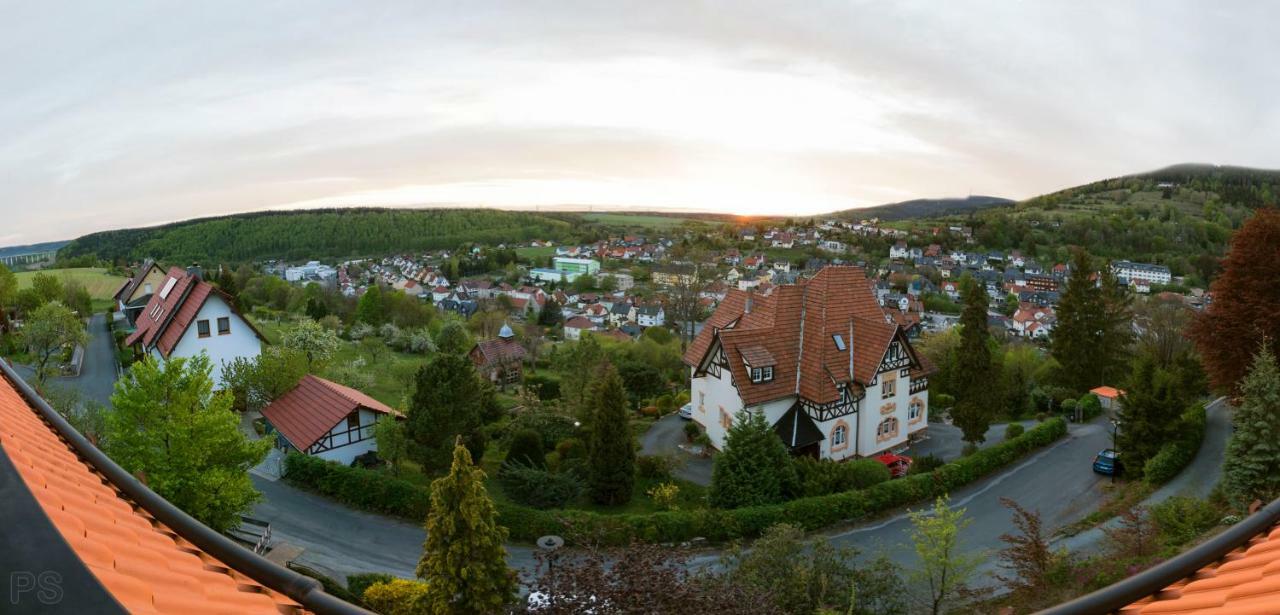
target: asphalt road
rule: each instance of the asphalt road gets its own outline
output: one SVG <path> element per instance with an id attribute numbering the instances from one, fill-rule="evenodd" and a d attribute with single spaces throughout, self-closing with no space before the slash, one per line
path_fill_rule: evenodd
<path id="1" fill-rule="evenodd" d="M 961 457 L 964 447 L 963 434 L 961 430 L 953 425 L 940 422 L 930 422 L 928 429 L 928 438 L 911 445 L 903 454 L 914 458 L 929 455 L 934 455 L 948 462 Z M 990 426 L 984 435 L 985 441 L 978 445 L 980 449 L 989 447 L 1004 441 L 1004 435 L 1009 423 L 998 423 Z M 1026 430 L 1038 424 L 1033 420 L 1020 421 Z"/>
<path id="2" fill-rule="evenodd" d="M 253 484 L 265 497 L 253 510 L 252 517 L 270 522 L 273 542 L 286 542 L 305 549 L 296 561 L 316 569 L 342 582 L 348 574 L 363 572 L 384 572 L 403 578 L 412 578 L 427 534 L 422 526 L 380 515 L 353 510 L 323 497 L 300 490 L 282 481 L 272 481 L 252 474 Z M 531 547 L 508 545 L 508 565 L 521 571 L 533 571 L 536 564 Z"/>
<path id="3" fill-rule="evenodd" d="M 641 455 L 675 454 L 686 462 L 675 473 L 678 477 L 703 486 L 710 486 L 713 462 L 710 458 L 696 457 L 678 449 L 678 445 L 687 441 L 683 431 L 684 425 L 689 422 L 680 418 L 674 413 L 655 422 L 643 436 L 641 440 Z"/>
<path id="4" fill-rule="evenodd" d="M 83 400 L 92 400 L 108 407 L 117 377 L 115 352 L 113 339 L 106 327 L 104 314 L 96 313 L 91 318 L 86 330 L 90 339 L 85 349 L 80 376 L 62 376 L 50 378 L 46 382 L 46 388 L 54 387 L 73 388 L 79 391 Z M 34 381 L 34 372 L 28 366 L 14 366 L 20 375 L 29 381 Z"/>

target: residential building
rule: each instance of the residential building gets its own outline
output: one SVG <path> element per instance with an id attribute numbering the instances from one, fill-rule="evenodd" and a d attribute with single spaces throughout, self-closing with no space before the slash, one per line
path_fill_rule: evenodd
<path id="1" fill-rule="evenodd" d="M 1119 410 L 1120 398 L 1124 395 L 1124 391 L 1110 386 L 1100 386 L 1090 390 L 1090 393 L 1097 397 L 1100 403 L 1101 407 L 1107 410 Z"/>
<path id="2" fill-rule="evenodd" d="M 665 324 L 665 312 L 663 306 L 659 305 L 647 305 L 636 308 L 634 321 L 641 327 L 662 326 Z"/>
<path id="3" fill-rule="evenodd" d="M 1171 283 L 1172 279 L 1170 270 L 1167 266 L 1127 261 L 1114 261 L 1111 266 L 1112 272 L 1119 278 L 1130 284 L 1148 287 L 1154 284 L 1166 285 Z"/>
<path id="4" fill-rule="evenodd" d="M 149 301 L 143 313 L 137 317 L 136 330 L 125 339 L 126 345 L 134 347 L 139 353 L 164 361 L 174 357 L 190 357 L 206 353 L 210 359 L 215 386 L 222 387 L 222 365 L 238 358 L 252 359 L 259 355 L 265 338 L 238 310 L 233 299 L 202 279 L 199 268 L 185 270 L 176 267 L 169 270 L 162 285 Z"/>
<path id="5" fill-rule="evenodd" d="M 129 325 L 134 327 L 139 314 L 143 312 L 151 297 L 161 286 L 165 278 L 165 273 L 152 259 L 145 260 L 133 275 L 129 277 L 113 297 L 116 303 L 116 308 L 119 313 L 123 314 Z"/>
<path id="6" fill-rule="evenodd" d="M 890 249 L 889 255 L 891 259 L 905 259 L 909 257 L 910 252 L 905 241 L 897 241 Z"/>
<path id="7" fill-rule="evenodd" d="M 287 452 L 297 452 L 348 465 L 361 455 L 378 449 L 374 433 L 376 423 L 383 415 L 395 420 L 403 419 L 398 412 L 357 390 L 310 374 L 302 378 L 295 388 L 269 404 L 262 412 L 268 424 L 268 433 L 275 433 L 275 446 Z"/>
<path id="8" fill-rule="evenodd" d="M 935 370 L 916 352 L 900 327 L 892 322 L 877 302 L 862 267 L 832 266 L 820 270 L 812 279 L 778 287 L 767 295 L 732 290 L 705 324 L 683 357 L 691 372 L 691 396 L 694 420 L 703 425 L 714 447 L 722 449 L 728 429 L 738 412 L 761 412 L 793 454 L 838 460 L 869 456 L 902 447 L 927 428 L 927 377 Z"/>
<path id="9" fill-rule="evenodd" d="M 567 340 L 579 340 L 584 332 L 590 332 L 599 330 L 596 324 L 590 320 L 582 316 L 575 316 L 564 323 L 564 335 Z"/>
<path id="10" fill-rule="evenodd" d="M 512 329 L 504 323 L 496 339 L 485 340 L 478 343 L 469 351 L 469 356 L 480 375 L 496 384 L 505 384 L 519 382 L 522 375 L 523 361 L 526 355 L 525 349 L 516 339 Z"/>

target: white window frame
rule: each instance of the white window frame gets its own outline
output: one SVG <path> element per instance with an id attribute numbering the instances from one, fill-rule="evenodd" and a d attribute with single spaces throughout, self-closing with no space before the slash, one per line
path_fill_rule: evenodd
<path id="1" fill-rule="evenodd" d="M 917 400 L 911 402 L 909 405 L 908 416 L 909 420 L 917 420 L 922 414 L 923 403 Z"/>
<path id="2" fill-rule="evenodd" d="M 840 425 L 835 428 L 832 437 L 832 446 L 840 446 L 845 444 L 847 440 L 846 435 L 846 429 L 844 425 Z"/>
<path id="3" fill-rule="evenodd" d="M 894 397 L 897 393 L 896 388 L 896 379 L 886 378 L 881 381 L 881 389 L 882 399 L 886 399 Z"/>

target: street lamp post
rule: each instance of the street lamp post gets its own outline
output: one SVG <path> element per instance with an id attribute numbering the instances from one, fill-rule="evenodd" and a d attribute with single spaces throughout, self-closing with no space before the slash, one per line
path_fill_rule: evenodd
<path id="1" fill-rule="evenodd" d="M 554 604 L 558 591 L 559 591 L 554 574 L 554 568 L 557 551 L 566 543 L 562 537 L 555 535 L 546 535 L 539 538 L 535 543 L 537 547 L 547 554 L 548 571 L 548 575 L 550 579 L 549 588 L 548 605 L 551 611 L 555 613 Z"/>

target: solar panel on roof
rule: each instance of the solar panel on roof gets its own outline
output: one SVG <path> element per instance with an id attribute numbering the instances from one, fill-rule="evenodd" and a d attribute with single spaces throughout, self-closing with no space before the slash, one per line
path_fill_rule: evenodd
<path id="1" fill-rule="evenodd" d="M 166 299 L 168 295 L 176 284 L 178 280 L 174 277 L 170 277 L 167 281 L 160 294 L 161 299 Z"/>

